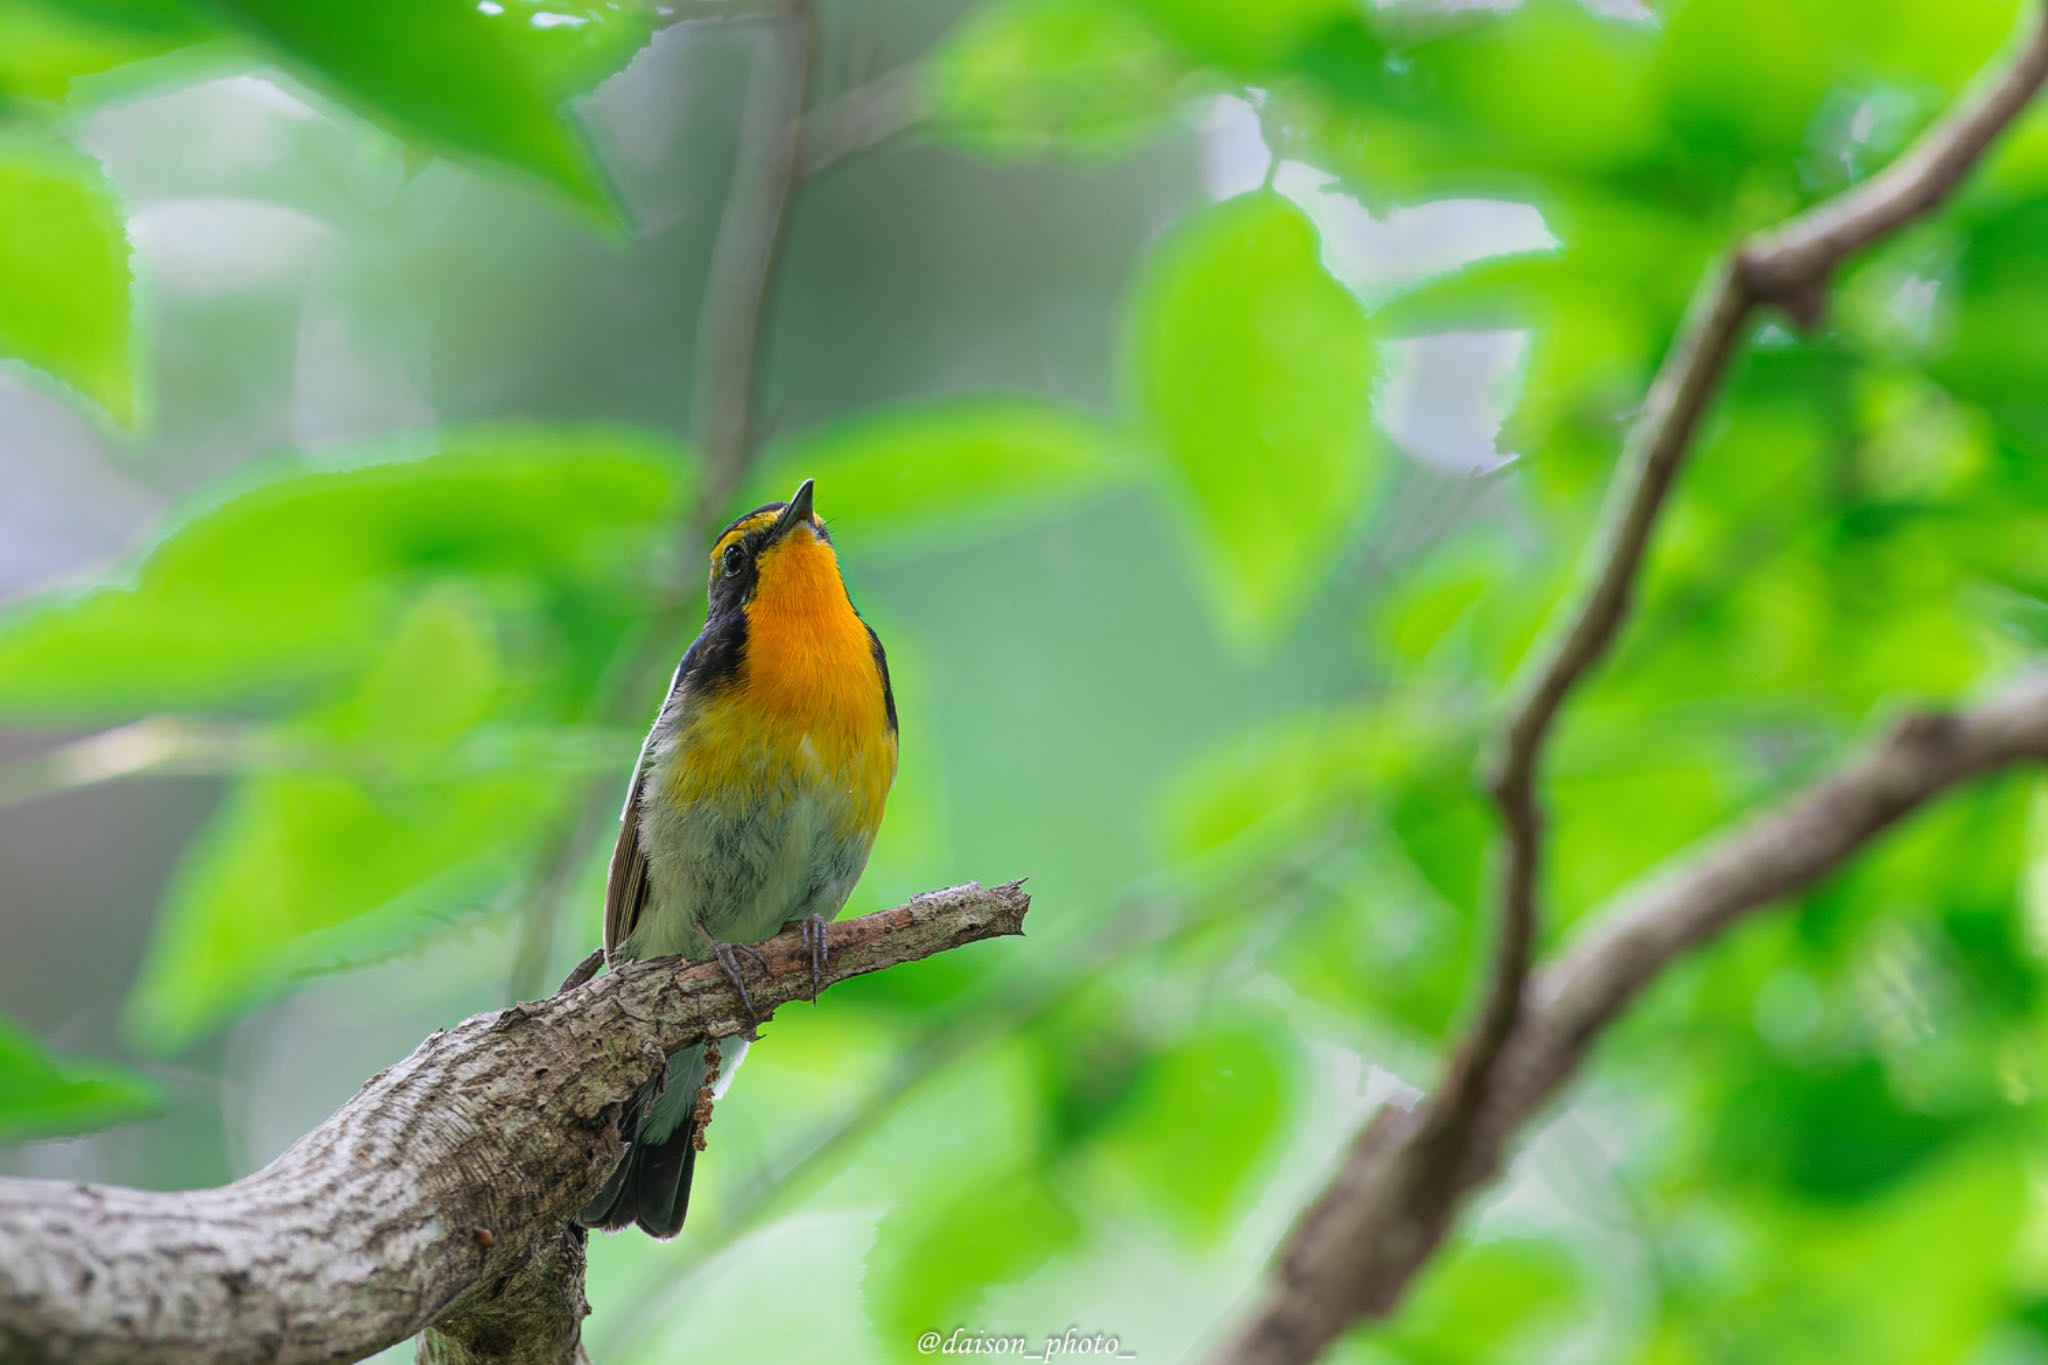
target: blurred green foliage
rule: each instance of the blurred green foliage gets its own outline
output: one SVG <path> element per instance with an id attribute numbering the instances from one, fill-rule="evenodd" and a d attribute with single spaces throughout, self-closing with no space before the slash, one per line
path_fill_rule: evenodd
<path id="1" fill-rule="evenodd" d="M 2019 0 L 1674 0 L 1669 5 L 1007 0 L 901 4 L 818 9 L 811 108 L 856 107 L 881 62 L 911 65 L 909 134 L 798 185 L 760 390 L 764 446 L 720 517 L 815 477 L 859 603 L 889 644 L 904 723 L 904 770 L 857 911 L 954 879 L 1032 876 L 1033 936 L 860 981 L 775 1022 L 715 1129 L 688 1238 L 594 1243 L 592 1349 L 608 1360 L 902 1356 L 921 1330 L 1114 1331 L 1145 1359 L 1181 1358 L 1227 1315 L 1372 1103 L 1430 1077 L 1480 961 L 1493 822 L 1473 779 L 1508 682 L 1569 585 L 1621 441 L 1699 276 L 1729 243 L 1882 167 L 2001 50 Z M 162 1106 L 151 1125 L 25 1153 L 16 1167 L 155 1183 L 222 1178 L 259 1163 L 427 1027 L 502 1001 L 514 959 L 558 970 L 594 940 L 608 821 L 647 714 L 701 610 L 702 474 L 679 406 L 705 271 L 771 24 L 620 3 L 0 0 L 0 353 L 0 438 L 27 468 L 37 422 L 75 398 L 112 465 L 163 494 L 131 562 L 11 605 L 0 619 L 0 716 L 26 731 L 186 722 L 237 741 L 162 802 L 193 813 L 152 873 L 161 897 L 109 940 L 136 945 L 126 996 L 86 1002 L 102 1038 L 156 1081 L 0 1031 L 0 1138 L 79 1131 Z M 2048 1225 L 2040 1155 L 2048 1072 L 2048 798 L 2016 776 L 1950 798 L 1790 909 L 1699 954 L 1648 995 L 1395 1321 L 1343 1343 L 1355 1361 L 2048 1361 Z M 2035 111 L 1940 214 L 1850 263 L 1825 328 L 1759 327 L 1704 427 L 1618 651 L 1564 718 L 1547 769 L 1553 942 L 1680 849 L 1825 770 L 1902 699 L 1957 699 L 1995 682 L 2048 644 L 2047 116 Z M 288 107 L 264 176 L 99 161 L 109 117 L 255 71 Z M 241 249 L 339 241 L 322 265 L 216 286 L 205 216 L 176 234 L 181 209 L 269 207 Z M 21 902 L 72 907 L 91 868 L 8 869 Z M 108 824 L 84 858 L 127 857 L 130 826 Z M 789 1340 L 792 1276 L 819 1322 Z"/>
<path id="2" fill-rule="evenodd" d="M 9 209 L 0 224 L 0 293 L 11 305 L 0 319 L 0 351 L 29 360 L 126 422 L 134 416 L 130 281 L 128 277 L 128 245 L 118 208 L 96 163 L 19 135 L 0 144 L 0 201 Z"/>
<path id="3" fill-rule="evenodd" d="M 71 1060 L 45 1053 L 32 1038 L 10 1022 L 0 1018 L 0 1098 L 0 1140 L 10 1141 L 83 1131 L 145 1114 L 160 1104 L 159 1089 L 143 1076 L 103 1063 Z"/>

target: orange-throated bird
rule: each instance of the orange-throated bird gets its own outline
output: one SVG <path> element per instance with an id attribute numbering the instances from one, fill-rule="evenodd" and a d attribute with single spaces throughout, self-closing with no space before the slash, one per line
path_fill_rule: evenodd
<path id="1" fill-rule="evenodd" d="M 800 922 L 811 952 L 814 992 L 825 949 L 825 923 L 840 911 L 866 864 L 897 766 L 897 720 L 883 647 L 850 602 L 826 528 L 813 513 L 813 483 L 807 479 L 787 503 L 766 504 L 728 525 L 712 548 L 706 625 L 686 652 L 636 765 L 610 869 L 603 939 L 609 961 L 669 955 L 721 961 L 751 1013 L 735 950 Z M 630 1100 L 620 1125 L 630 1135 L 627 1156 L 580 1217 L 587 1226 L 615 1229 L 634 1223 L 656 1237 L 672 1237 L 684 1222 L 696 1154 L 695 1103 L 707 1071 L 702 1045 L 672 1055 L 666 1072 Z M 724 1040 L 722 1074 L 729 1077 L 745 1047 L 744 1040 Z"/>

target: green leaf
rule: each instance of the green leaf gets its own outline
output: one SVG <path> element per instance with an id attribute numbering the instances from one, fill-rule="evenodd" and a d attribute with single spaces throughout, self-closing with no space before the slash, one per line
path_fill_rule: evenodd
<path id="1" fill-rule="evenodd" d="M 1798 1068 L 1776 1063 L 1758 1067 L 1729 1098 L 1716 1138 L 1716 1159 L 1727 1168 L 1733 1181 L 1758 1191 L 1777 1185 L 1819 1202 L 1849 1205 L 1893 1184 L 1936 1155 L 1946 1143 L 1964 1133 L 1964 1124 L 1953 1117 L 1927 1114 L 1902 1103 L 1878 1059 L 1865 1056 L 1822 1066 Z"/>
<path id="2" fill-rule="evenodd" d="M 0 94 L 53 102 L 69 98 L 78 79 L 181 48 L 216 34 L 196 11 L 179 0 L 136 0 L 132 3 L 81 3 L 77 0 L 0 0 L 0 30 L 8 39 L 0 45 Z"/>
<path id="3" fill-rule="evenodd" d="M 1350 0 L 1263 0 L 1255 5 L 1236 0 L 1118 0 L 1127 8 L 1142 14 L 1193 55 L 1245 74 L 1259 74 L 1301 52 L 1313 39 L 1358 26 L 1361 8 Z"/>
<path id="4" fill-rule="evenodd" d="M 1176 1041 L 1174 1047 L 1139 1070 L 1134 1092 L 1097 1139 L 1101 1148 L 1184 1233 L 1212 1239 L 1225 1230 L 1284 1124 L 1287 1095 L 1287 1061 L 1267 1029 L 1239 1026 L 1210 1029 Z"/>
<path id="5" fill-rule="evenodd" d="M 43 1051 L 31 1036 L 6 1019 L 0 1017 L 0 1143 L 80 1133 L 154 1112 L 162 1104 L 158 1087 L 146 1077 L 106 1063 L 54 1056 Z"/>
<path id="6" fill-rule="evenodd" d="M 1020 1280 L 1081 1238 L 1082 1221 L 1053 1188 L 1030 1172 L 1012 1172 L 978 1181 L 951 1198 L 903 1213 L 883 1228 L 879 1240 L 895 1249 L 888 1261 L 878 1261 L 869 1289 L 891 1340 L 916 1341 L 921 1333 L 963 1322 L 990 1287 Z"/>
<path id="7" fill-rule="evenodd" d="M 121 209 L 96 162 L 75 153 L 18 138 L 0 139 L 0 355 L 24 360 L 65 383 L 123 424 L 133 423 L 136 408 L 129 246 Z"/>
<path id="8" fill-rule="evenodd" d="M 245 779 L 188 854 L 173 880 L 127 1019 L 137 1042 L 168 1052 L 292 984 L 293 978 L 405 942 L 516 872 L 536 832 L 559 810 L 565 792 L 543 774 L 500 771 L 473 777 L 440 776 L 450 745 L 488 719 L 507 694 L 503 666 L 480 608 L 455 596 L 423 598 L 401 621 L 351 697 L 308 723 L 361 755 L 392 760 L 365 773 L 286 774 Z"/>
<path id="9" fill-rule="evenodd" d="M 975 11 L 946 37 L 925 66 L 927 108 L 932 129 L 939 136 L 994 158 L 1060 156 L 1082 161 L 1107 161 L 1123 157 L 1165 128 L 1179 96 L 1187 64 L 1140 16 L 1118 6 L 1079 0 L 1010 0 Z"/>
<path id="10" fill-rule="evenodd" d="M 763 501 L 786 498 L 803 478 L 816 479 L 818 511 L 829 523 L 842 518 L 864 537 L 881 533 L 942 532 L 976 529 L 1099 487 L 1119 472 L 1112 460 L 1109 433 L 1091 417 L 1031 398 L 998 395 L 951 398 L 867 412 L 772 451 L 753 483 Z"/>
<path id="11" fill-rule="evenodd" d="M 128 1021 L 153 1047 L 172 1048 L 327 966 L 391 949 L 486 901 L 530 863 L 533 838 L 558 815 L 567 787 L 544 751 L 521 737 L 554 733 L 585 708 L 602 667 L 643 607 L 648 558 L 676 503 L 684 464 L 662 447 L 590 431 L 474 437 L 446 454 L 274 478 L 192 519 L 150 554 L 131 585 L 31 609 L 0 630 L 0 697 L 20 711 L 68 715 L 137 714 L 177 706 L 282 712 L 266 733 L 293 769 L 245 777 L 186 856 L 171 885 Z"/>
<path id="12" fill-rule="evenodd" d="M 672 447 L 600 430 L 539 430 L 457 436 L 443 453 L 401 460 L 386 446 L 356 452 L 362 466 L 314 473 L 290 461 L 271 466 L 267 480 L 189 519 L 152 550 L 130 583 L 26 605 L 0 620 L 0 708 L 41 718 L 108 719 L 168 708 L 224 709 L 296 703 L 354 677 L 381 646 L 394 612 L 423 588 L 453 580 L 471 582 L 517 616 L 550 615 L 568 630 L 579 617 L 564 603 L 575 592 L 598 592 L 614 603 L 629 601 L 658 533 L 680 500 L 685 464 Z"/>
<path id="13" fill-rule="evenodd" d="M 1532 1335 L 1580 1313 L 1585 1288 L 1568 1251 L 1560 1246 L 1523 1238 L 1451 1247 L 1419 1282 L 1415 1296 L 1386 1336 L 1400 1357 L 1419 1362 L 1539 1359 L 1543 1353 L 1528 1349 Z"/>
<path id="14" fill-rule="evenodd" d="M 539 775 L 375 783 L 325 774 L 286 774 L 245 779 L 188 852 L 161 910 L 155 940 L 125 1016 L 136 1045 L 169 1054 L 261 1003 L 280 997 L 305 977 L 386 952 L 443 926 L 447 919 L 490 903 L 495 892 L 529 864 L 532 839 L 560 809 L 560 787 Z"/>
<path id="15" fill-rule="evenodd" d="M 1336 812 L 1359 799 L 1374 777 L 1370 764 L 1378 729 L 1374 719 L 1321 711 L 1312 715 L 1254 727 L 1206 748 L 1166 786 L 1162 822 L 1167 850 L 1182 863 L 1219 856 L 1250 862 L 1269 860 L 1328 825 Z"/>
<path id="16" fill-rule="evenodd" d="M 650 34 L 653 15 L 647 6 L 547 0 L 360 0 L 212 0 L 221 13 L 286 57 L 297 70 L 364 112 L 435 149 L 484 157 L 534 174 L 593 206 L 604 207 L 606 195 L 584 145 L 561 116 L 562 103 L 622 65 Z"/>
<path id="17" fill-rule="evenodd" d="M 1746 1267 L 1750 1277 L 1735 1305 L 1740 1320 L 1768 1332 L 1771 1359 L 1849 1359 L 1891 1365 L 1970 1358 L 2010 1307 L 2012 1258 L 2025 1229 L 2029 1179 L 2020 1141 L 1989 1135 L 1953 1150 L 1878 1197 L 1854 1206 L 1757 1205 Z M 1967 1229 L 1967 1235 L 1940 1238 L 1940 1254 L 1930 1254 L 1930 1230 Z M 1853 1114 L 1841 1114 L 1828 1123 L 1854 1122 Z"/>
<path id="18" fill-rule="evenodd" d="M 1370 398 L 1375 359 L 1364 310 L 1319 263 L 1317 234 L 1307 217 L 1285 198 L 1261 191 L 1214 206 L 1177 230 L 1160 248 L 1137 295 L 1135 363 L 1140 402 L 1166 458 L 1172 481 L 1207 541 L 1200 557 L 1229 627 L 1241 637 L 1272 629 L 1289 618 L 1322 576 L 1357 511 L 1371 449 Z"/>

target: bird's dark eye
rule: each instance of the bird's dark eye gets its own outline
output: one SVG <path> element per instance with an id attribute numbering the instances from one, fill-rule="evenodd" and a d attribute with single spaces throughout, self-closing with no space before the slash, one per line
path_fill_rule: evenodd
<path id="1" fill-rule="evenodd" d="M 722 556 L 722 574 L 727 577 L 734 577 L 741 571 L 746 559 L 745 551 L 739 543 L 735 542 L 726 547 Z"/>

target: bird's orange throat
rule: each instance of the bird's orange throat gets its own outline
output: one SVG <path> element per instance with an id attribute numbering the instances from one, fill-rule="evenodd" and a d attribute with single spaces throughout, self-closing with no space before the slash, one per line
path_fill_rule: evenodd
<path id="1" fill-rule="evenodd" d="M 867 629 L 851 605 L 831 546 L 807 529 L 798 527 L 762 555 L 759 585 L 746 608 L 747 634 L 740 686 L 752 705 L 800 728 L 856 747 L 874 738 L 885 722 L 880 678 Z"/>
<path id="2" fill-rule="evenodd" d="M 679 806 L 701 801 L 762 803 L 771 809 L 799 799 L 820 802 L 836 835 L 873 839 L 897 766 L 897 738 L 890 725 L 881 672 L 867 629 L 848 599 L 832 548 L 806 528 L 795 528 L 760 555 L 757 585 L 745 611 L 745 641 L 737 675 L 707 698 L 688 724 L 687 740 L 693 761 L 675 766 L 669 798 Z"/>

